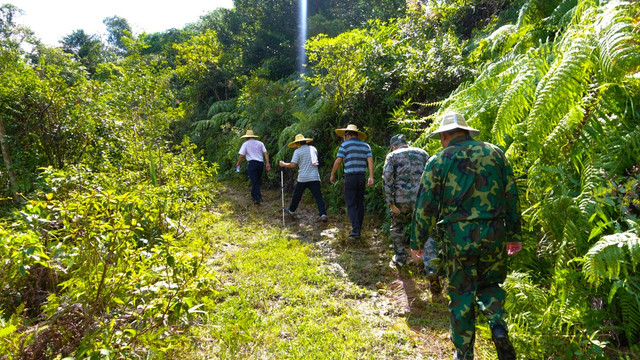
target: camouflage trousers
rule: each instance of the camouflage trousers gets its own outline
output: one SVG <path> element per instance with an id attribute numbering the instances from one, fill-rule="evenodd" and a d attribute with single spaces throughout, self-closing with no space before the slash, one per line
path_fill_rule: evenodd
<path id="1" fill-rule="evenodd" d="M 397 261 L 405 264 L 409 256 L 406 249 L 409 243 L 409 233 L 414 207 L 414 203 L 396 203 L 396 205 L 401 212 L 400 214 L 396 214 L 390 211 L 391 222 L 390 225 L 390 235 L 392 240 L 394 252 Z M 437 257 L 437 245 L 433 238 L 429 238 L 425 243 L 423 249 L 423 260 L 425 267 L 427 273 L 436 273 L 435 266 L 433 262 Z"/>
<path id="2" fill-rule="evenodd" d="M 413 210 L 414 210 L 414 203 L 395 203 L 396 207 L 400 210 L 401 214 L 396 214 L 390 211 L 390 234 L 393 245 L 394 254 L 397 262 L 405 264 L 409 256 L 406 249 L 409 243 L 409 233 Z"/>
<path id="3" fill-rule="evenodd" d="M 504 309 L 505 291 L 499 286 L 506 279 L 506 244 L 504 224 L 503 219 L 488 221 L 457 222 L 445 225 L 444 234 L 446 257 L 446 270 L 449 281 L 448 292 L 450 299 L 449 307 L 450 315 L 451 339 L 456 349 L 457 359 L 473 359 L 475 336 L 476 306 L 487 318 L 490 328 L 500 324 L 507 329 L 504 319 L 505 314 Z"/>

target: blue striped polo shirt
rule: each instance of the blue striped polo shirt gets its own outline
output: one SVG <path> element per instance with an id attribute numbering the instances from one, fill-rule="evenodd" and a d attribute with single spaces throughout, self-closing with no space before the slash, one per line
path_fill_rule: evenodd
<path id="1" fill-rule="evenodd" d="M 368 144 L 354 137 L 342 143 L 339 148 L 337 157 L 343 158 L 346 175 L 347 174 L 365 173 L 367 168 L 367 158 L 372 156 L 371 148 Z"/>

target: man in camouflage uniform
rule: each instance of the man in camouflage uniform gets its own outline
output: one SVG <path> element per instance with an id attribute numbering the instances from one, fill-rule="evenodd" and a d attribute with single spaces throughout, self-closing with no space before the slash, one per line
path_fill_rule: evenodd
<path id="1" fill-rule="evenodd" d="M 429 156 L 427 152 L 422 149 L 408 146 L 404 135 L 398 134 L 391 138 L 390 143 L 392 151 L 386 157 L 382 175 L 385 201 L 389 207 L 391 220 L 390 227 L 390 233 L 393 245 L 394 253 L 392 264 L 399 268 L 406 264 L 408 256 L 405 246 L 408 242 L 408 233 L 420 179 Z"/>
<path id="2" fill-rule="evenodd" d="M 443 117 L 440 127 L 430 137 L 439 137 L 444 149 L 431 158 L 426 164 L 418 194 L 411 232 L 411 247 L 413 252 L 422 247 L 422 243 L 431 235 L 441 242 L 449 284 L 448 288 L 451 332 L 451 339 L 456 349 L 455 359 L 473 359 L 473 349 L 475 338 L 476 303 L 486 317 L 492 332 L 492 337 L 500 360 L 517 358 L 506 331 L 504 308 L 505 292 L 500 286 L 506 278 L 506 254 L 511 255 L 521 250 L 520 220 L 518 193 L 511 167 L 502 151 L 494 145 L 474 140 L 479 131 L 468 126 L 462 114 L 450 113 Z"/>

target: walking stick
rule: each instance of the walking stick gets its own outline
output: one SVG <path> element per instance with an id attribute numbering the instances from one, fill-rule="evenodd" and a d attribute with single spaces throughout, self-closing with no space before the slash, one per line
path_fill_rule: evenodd
<path id="1" fill-rule="evenodd" d="M 284 202 L 284 198 L 283 179 L 283 170 L 281 170 L 281 190 L 282 208 L 282 217 L 283 227 L 285 224 L 285 217 Z"/>

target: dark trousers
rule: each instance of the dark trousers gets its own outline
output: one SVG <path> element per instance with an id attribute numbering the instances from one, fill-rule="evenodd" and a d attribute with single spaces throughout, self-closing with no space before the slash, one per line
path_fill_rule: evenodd
<path id="1" fill-rule="evenodd" d="M 314 197 L 318 208 L 319 215 L 326 215 L 326 211 L 325 204 L 321 191 L 321 186 L 320 181 L 313 181 L 309 182 L 297 182 L 294 191 L 291 203 L 289 208 L 293 213 L 297 208 L 299 203 L 302 197 L 304 190 L 308 188 Z"/>
<path id="2" fill-rule="evenodd" d="M 248 166 L 248 174 L 251 181 L 251 196 L 254 202 L 262 202 L 262 198 L 260 186 L 260 182 L 263 170 L 264 164 L 263 162 L 255 160 L 250 160 Z"/>
<path id="3" fill-rule="evenodd" d="M 364 217 L 364 199 L 366 182 L 364 173 L 358 173 L 356 174 L 345 174 L 344 185 L 344 196 L 347 209 L 347 214 L 352 226 L 352 233 L 359 236 Z"/>

